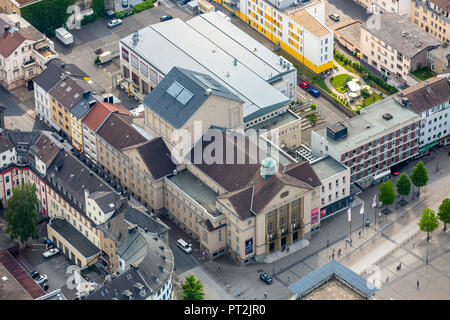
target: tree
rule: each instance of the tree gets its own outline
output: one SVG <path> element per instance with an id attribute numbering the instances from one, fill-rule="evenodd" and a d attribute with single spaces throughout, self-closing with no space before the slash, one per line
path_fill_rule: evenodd
<path id="1" fill-rule="evenodd" d="M 419 161 L 416 166 L 413 170 L 413 172 L 411 176 L 411 180 L 414 185 L 419 188 L 418 194 L 420 198 L 420 187 L 422 187 L 426 185 L 429 179 L 427 171 L 422 161 Z"/>
<path id="2" fill-rule="evenodd" d="M 370 93 L 368 89 L 366 88 L 362 88 L 360 92 L 361 92 L 361 96 L 365 99 L 369 97 L 370 95 Z"/>
<path id="3" fill-rule="evenodd" d="M 196 280 L 194 276 L 195 275 L 190 275 L 186 277 L 186 281 L 185 282 L 182 286 L 183 292 L 183 300 L 203 300 L 204 296 L 203 287 L 204 287 L 200 280 Z"/>
<path id="4" fill-rule="evenodd" d="M 438 228 L 439 224 L 438 219 L 434 211 L 435 210 L 429 209 L 431 208 L 428 208 L 424 209 L 419 222 L 418 223 L 419 229 L 423 232 L 427 232 L 427 243 L 429 240 L 429 233 L 432 232 Z"/>
<path id="5" fill-rule="evenodd" d="M 445 198 L 442 202 L 438 209 L 438 217 L 443 223 L 444 221 L 444 232 L 446 232 L 446 224 L 449 223 L 450 223 L 450 198 Z"/>
<path id="6" fill-rule="evenodd" d="M 409 195 L 409 194 L 411 190 L 411 181 L 406 173 L 402 173 L 399 178 L 397 182 L 397 191 L 399 195 L 405 196 Z"/>
<path id="7" fill-rule="evenodd" d="M 380 185 L 380 192 L 378 196 L 380 201 L 385 205 L 390 205 L 394 203 L 396 195 L 395 194 L 394 186 L 391 180 L 388 180 Z"/>
<path id="8" fill-rule="evenodd" d="M 5 218 L 7 222 L 7 226 L 6 231 L 12 240 L 18 239 L 24 246 L 27 242 L 29 237 L 33 239 L 38 239 L 39 234 L 38 232 L 37 225 L 39 220 L 39 216 L 38 212 L 39 208 L 39 204 L 36 193 L 37 193 L 37 187 L 33 184 L 23 184 L 13 188 L 12 197 L 7 202 L 8 208 L 5 214 Z"/>

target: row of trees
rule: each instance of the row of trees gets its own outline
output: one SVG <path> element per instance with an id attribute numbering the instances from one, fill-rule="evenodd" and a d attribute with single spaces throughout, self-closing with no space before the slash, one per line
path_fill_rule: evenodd
<path id="1" fill-rule="evenodd" d="M 413 171 L 413 172 L 410 178 L 406 173 L 402 173 L 397 181 L 396 188 L 397 186 L 397 193 L 402 196 L 402 200 L 411 193 L 412 184 L 418 188 L 418 194 L 420 197 L 420 188 L 426 185 L 429 179 L 427 171 L 422 161 L 419 161 Z M 380 187 L 379 200 L 385 205 L 390 205 L 395 202 L 396 196 L 393 183 L 389 180 L 381 184 Z M 413 196 L 414 198 L 414 191 Z"/>

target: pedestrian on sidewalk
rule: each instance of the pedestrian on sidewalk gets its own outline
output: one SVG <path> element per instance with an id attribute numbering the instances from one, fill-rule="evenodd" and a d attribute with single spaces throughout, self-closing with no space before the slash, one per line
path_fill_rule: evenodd
<path id="1" fill-rule="evenodd" d="M 358 234 L 359 234 L 359 237 L 361 237 L 361 229 Z"/>
<path id="2" fill-rule="evenodd" d="M 338 252 L 338 256 L 342 255 L 341 254 L 341 248 L 339 248 Z"/>
<path id="3" fill-rule="evenodd" d="M 386 279 L 385 283 L 387 283 L 389 280 L 389 276 L 387 276 Z"/>
<path id="4" fill-rule="evenodd" d="M 267 296 L 267 292 L 264 292 L 264 297 L 266 300 Z"/>
<path id="5" fill-rule="evenodd" d="M 419 280 L 417 280 L 417 289 L 419 289 Z"/>
<path id="6" fill-rule="evenodd" d="M 335 256 L 333 251 L 332 255 L 332 259 L 334 259 L 334 255 Z"/>
<path id="7" fill-rule="evenodd" d="M 413 248 L 415 248 L 415 243 L 413 243 Z"/>

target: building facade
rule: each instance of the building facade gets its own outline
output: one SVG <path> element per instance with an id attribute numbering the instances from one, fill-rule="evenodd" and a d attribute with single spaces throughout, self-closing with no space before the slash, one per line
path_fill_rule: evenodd
<path id="1" fill-rule="evenodd" d="M 317 74 L 333 68 L 333 32 L 325 26 L 325 4 L 321 1 L 315 1 L 304 3 L 300 1 L 288 0 L 279 1 L 251 0 L 230 1 L 214 0 L 230 11 L 255 30 L 277 45 L 301 63 Z"/>
<path id="2" fill-rule="evenodd" d="M 411 0 L 353 0 L 356 2 L 367 8 L 372 8 L 370 7 L 377 6 L 374 10 L 378 10 L 381 12 L 388 13 L 393 12 L 391 13 L 396 13 L 403 16 L 409 16 L 410 14 Z"/>
<path id="3" fill-rule="evenodd" d="M 418 156 L 428 153 L 428 149 L 438 144 L 445 145 L 450 144 L 450 79 L 444 76 L 432 78 L 404 90 L 397 94 L 398 99 L 401 103 L 421 117 L 420 131 L 419 150 Z"/>
<path id="4" fill-rule="evenodd" d="M 361 30 L 361 59 L 371 65 L 387 77 L 392 76 L 406 81 L 408 73 L 427 66 L 427 52 L 441 44 L 439 40 L 432 38 L 424 31 L 412 23 L 406 18 L 393 13 L 378 14 L 382 28 L 372 28 L 367 22 L 362 25 Z"/>
<path id="5" fill-rule="evenodd" d="M 369 186 L 373 183 L 377 183 L 389 176 L 392 166 L 416 155 L 419 148 L 419 141 L 420 119 L 415 113 L 405 108 L 398 102 L 391 97 L 389 97 L 363 109 L 357 117 L 312 132 L 311 141 L 312 154 L 317 157 L 328 155 L 350 168 L 351 183 L 356 183 L 364 187 Z"/>
<path id="6" fill-rule="evenodd" d="M 450 43 L 450 3 L 446 0 L 411 0 L 411 12 L 410 17 L 411 21 L 434 37 L 443 42 Z"/>

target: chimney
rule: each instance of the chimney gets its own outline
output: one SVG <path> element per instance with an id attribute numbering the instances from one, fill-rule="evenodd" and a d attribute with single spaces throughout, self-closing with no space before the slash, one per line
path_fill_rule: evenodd
<path id="1" fill-rule="evenodd" d="M 89 197 L 89 193 L 90 194 L 88 189 L 86 188 L 84 189 L 85 197 L 85 198 Z"/>
<path id="2" fill-rule="evenodd" d="M 83 92 L 83 97 L 85 98 L 89 96 L 90 92 L 91 91 L 87 90 Z"/>
<path id="3" fill-rule="evenodd" d="M 137 226 L 138 227 L 136 224 L 133 224 L 129 226 L 128 229 L 128 233 L 131 234 L 133 230 L 137 230 Z"/>
<path id="4" fill-rule="evenodd" d="M 130 264 L 131 268 L 135 269 L 133 270 L 138 270 L 139 269 L 139 265 L 135 264 L 136 263 L 132 263 Z"/>
<path id="5" fill-rule="evenodd" d="M 18 28 L 20 28 L 20 21 L 19 21 L 15 23 L 15 27 Z"/>

